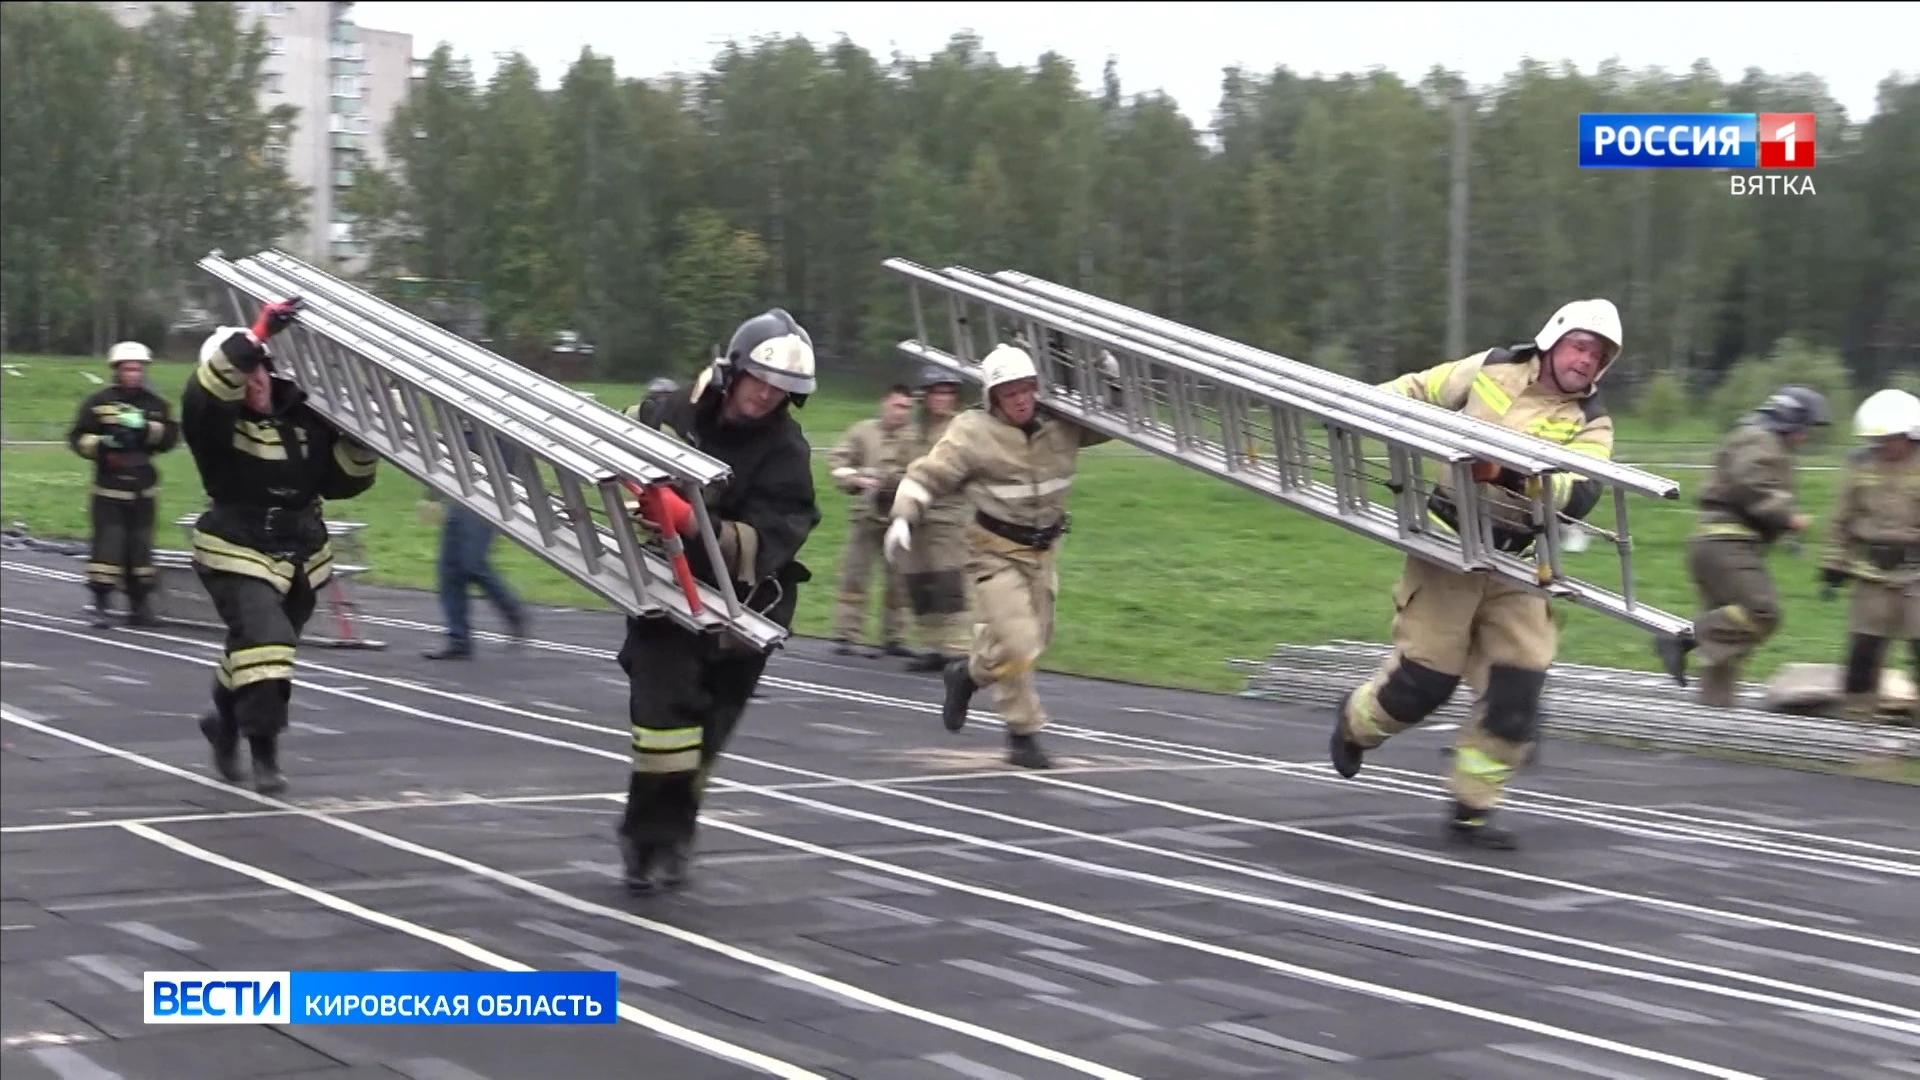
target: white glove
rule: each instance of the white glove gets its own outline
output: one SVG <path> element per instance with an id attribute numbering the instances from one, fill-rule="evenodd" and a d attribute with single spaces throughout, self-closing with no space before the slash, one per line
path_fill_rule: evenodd
<path id="1" fill-rule="evenodd" d="M 897 516 L 892 521 L 885 535 L 883 543 L 883 554 L 888 563 L 897 565 L 900 560 L 900 554 L 911 549 L 911 528 L 906 518 Z"/>

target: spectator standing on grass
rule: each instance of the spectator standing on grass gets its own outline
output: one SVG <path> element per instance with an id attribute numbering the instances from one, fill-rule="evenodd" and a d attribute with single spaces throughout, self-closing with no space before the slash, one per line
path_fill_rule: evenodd
<path id="1" fill-rule="evenodd" d="M 506 621 L 510 636 L 518 642 L 527 636 L 528 622 L 524 606 L 489 561 L 495 530 L 485 519 L 457 502 L 445 505 L 436 570 L 441 604 L 446 619 L 447 641 L 443 647 L 423 654 L 429 660 L 463 660 L 472 658 L 469 587 L 477 585 Z M 430 505 L 440 500 L 430 488 L 428 495 Z M 465 434 L 470 449 L 475 446 L 471 430 Z"/>

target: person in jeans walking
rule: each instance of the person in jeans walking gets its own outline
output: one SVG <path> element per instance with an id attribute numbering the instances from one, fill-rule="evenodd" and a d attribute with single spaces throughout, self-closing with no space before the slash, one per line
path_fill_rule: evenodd
<path id="1" fill-rule="evenodd" d="M 477 585 L 506 620 L 510 634 L 516 641 L 527 636 L 527 620 L 524 606 L 490 563 L 489 555 L 496 530 L 482 517 L 458 503 L 447 503 L 442 524 L 437 570 L 440 598 L 446 620 L 448 640 L 443 648 L 423 654 L 429 659 L 468 659 L 472 655 L 471 628 L 469 618 L 469 585 Z M 438 502 L 437 493 L 429 491 L 429 499 Z"/>

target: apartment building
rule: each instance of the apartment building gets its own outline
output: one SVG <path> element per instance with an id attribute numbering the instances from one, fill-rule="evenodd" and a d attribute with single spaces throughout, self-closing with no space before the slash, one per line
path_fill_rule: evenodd
<path id="1" fill-rule="evenodd" d="M 264 26 L 269 52 L 260 93 L 263 109 L 292 104 L 299 112 L 292 131 L 265 151 L 284 162 L 293 181 L 309 190 L 306 221 L 300 231 L 279 241 L 287 250 L 324 268 L 355 272 L 363 265 L 365 252 L 355 237 L 351 217 L 339 205 L 360 161 L 385 166 L 384 134 L 396 108 L 406 99 L 413 71 L 411 35 L 359 27 L 351 20 L 352 3 L 333 0 L 289 0 L 285 2 L 235 2 L 243 27 Z M 150 1 L 103 3 L 123 26 L 141 26 L 156 8 L 186 9 L 187 2 Z"/>

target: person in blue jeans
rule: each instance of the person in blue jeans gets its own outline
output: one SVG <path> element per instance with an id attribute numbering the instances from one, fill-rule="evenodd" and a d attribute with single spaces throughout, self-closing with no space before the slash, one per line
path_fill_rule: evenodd
<path id="1" fill-rule="evenodd" d="M 517 640 L 526 638 L 527 620 L 523 605 L 488 561 L 495 531 L 487 521 L 458 503 L 448 503 L 443 520 L 437 570 L 440 597 L 447 624 L 448 641 L 441 649 L 425 653 L 427 659 L 467 659 L 472 656 L 471 629 L 469 621 L 469 586 L 477 584 L 507 622 L 511 636 Z"/>

